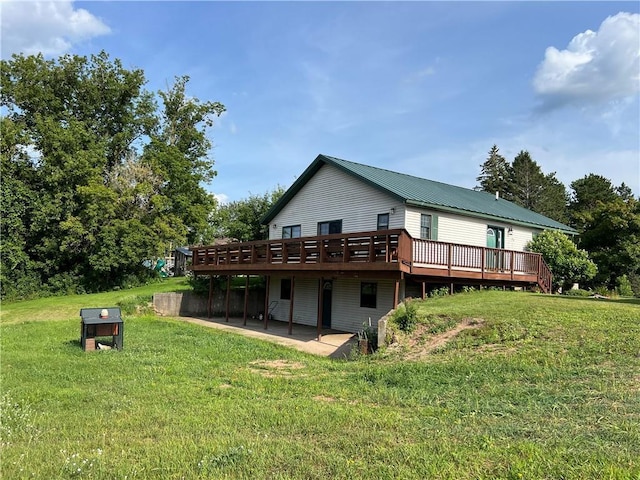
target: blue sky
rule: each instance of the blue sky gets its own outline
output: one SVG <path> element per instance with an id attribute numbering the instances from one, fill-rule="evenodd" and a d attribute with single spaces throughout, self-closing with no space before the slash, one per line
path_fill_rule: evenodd
<path id="1" fill-rule="evenodd" d="M 555 172 L 565 186 L 589 173 L 604 175 L 617 185 L 624 181 L 640 196 L 640 8 L 638 2 L 129 2 L 2 2 L 2 55 L 41 52 L 51 58 L 67 52 L 85 55 L 104 50 L 130 68 L 143 68 L 152 91 L 168 87 L 176 76 L 190 75 L 188 93 L 202 100 L 221 101 L 228 109 L 210 132 L 217 176 L 207 188 L 223 200 L 237 200 L 281 186 L 288 187 L 319 153 L 325 154 L 466 187 L 475 187 L 479 168 L 494 142 L 509 161 L 521 150 L 528 150 L 546 173 Z"/>

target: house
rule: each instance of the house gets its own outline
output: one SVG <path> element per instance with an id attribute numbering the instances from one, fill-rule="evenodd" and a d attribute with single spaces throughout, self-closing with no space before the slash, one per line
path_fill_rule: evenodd
<path id="1" fill-rule="evenodd" d="M 193 248 L 193 272 L 198 275 L 260 275 L 266 278 L 266 298 L 264 312 L 269 312 L 276 320 L 288 321 L 290 331 L 294 323 L 317 326 L 319 337 L 325 328 L 354 332 L 370 321 L 374 323 L 406 297 L 424 297 L 429 286 L 444 285 L 452 289 L 457 285 L 535 286 L 545 292 L 551 290 L 551 273 L 539 254 L 525 251 L 526 244 L 538 233 L 546 229 L 556 229 L 571 235 L 577 233 L 570 227 L 493 195 L 323 155 L 319 155 L 264 217 L 263 223 L 269 225 L 269 240 L 225 245 Z M 265 328 L 269 315 L 265 315 Z"/>

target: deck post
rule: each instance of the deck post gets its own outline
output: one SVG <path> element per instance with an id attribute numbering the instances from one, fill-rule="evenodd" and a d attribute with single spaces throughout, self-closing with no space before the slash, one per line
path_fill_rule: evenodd
<path id="1" fill-rule="evenodd" d="M 393 304 L 393 308 L 394 310 L 397 306 L 399 302 L 399 286 L 400 282 L 397 278 L 395 281 L 394 292 Z"/>
<path id="2" fill-rule="evenodd" d="M 451 281 L 449 290 L 450 295 L 453 295 L 454 293 L 454 283 L 452 282 Z"/>
<path id="3" fill-rule="evenodd" d="M 422 299 L 424 300 L 426 297 L 426 282 L 424 281 L 422 281 Z"/>
<path id="4" fill-rule="evenodd" d="M 448 261 L 448 273 L 449 277 L 451 277 L 452 259 L 453 250 L 453 246 L 454 245 L 450 244 L 448 246 L 448 255 L 447 253 Z"/>
<path id="5" fill-rule="evenodd" d="M 318 288 L 318 304 L 317 327 L 317 341 L 321 341 L 322 333 L 322 326 L 323 304 L 324 291 L 323 284 L 323 278 L 321 277 L 319 281 Z"/>
<path id="6" fill-rule="evenodd" d="M 295 281 L 295 276 L 291 276 L 291 290 L 290 303 L 289 316 L 288 335 L 292 335 L 293 316 L 294 308 L 294 303 Z"/>
<path id="7" fill-rule="evenodd" d="M 225 321 L 229 323 L 229 313 L 230 297 L 231 279 L 231 275 L 228 275 L 227 278 L 226 296 L 225 303 Z"/>
<path id="8" fill-rule="evenodd" d="M 210 275 L 209 290 L 209 294 L 207 306 L 208 318 L 212 318 L 212 313 L 213 293 L 213 275 Z"/>
<path id="9" fill-rule="evenodd" d="M 270 283 L 270 275 L 266 275 L 266 289 L 265 296 L 264 317 L 264 329 L 268 329 L 268 318 L 269 314 L 268 309 L 269 305 Z"/>
<path id="10" fill-rule="evenodd" d="M 250 275 L 246 275 L 245 278 L 245 282 L 244 303 L 243 325 L 243 326 L 247 326 L 246 325 L 248 310 L 248 299 L 249 279 Z"/>
<path id="11" fill-rule="evenodd" d="M 514 278 L 515 258 L 515 253 L 516 252 L 512 251 L 510 253 L 510 271 L 511 279 L 513 282 Z"/>

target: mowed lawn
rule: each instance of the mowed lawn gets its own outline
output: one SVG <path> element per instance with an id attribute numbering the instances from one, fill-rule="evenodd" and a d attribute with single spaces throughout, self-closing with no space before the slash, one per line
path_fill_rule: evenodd
<path id="1" fill-rule="evenodd" d="M 601 301 L 513 292 L 484 291 L 425 300 L 418 309 L 425 322 L 471 318 L 482 320 L 480 329 L 466 330 L 442 348 L 415 361 L 405 360 L 400 350 L 347 360 L 320 358 L 272 344 L 176 320 L 149 315 L 125 317 L 124 351 L 83 352 L 79 345 L 79 307 L 108 306 L 149 295 L 149 287 L 135 290 L 47 299 L 3 305 L 1 335 L 1 478 L 38 478 L 161 479 L 234 478 L 261 479 L 429 479 L 531 479 L 640 478 L 640 303 L 636 300 Z M 185 288 L 175 279 L 154 289 Z"/>

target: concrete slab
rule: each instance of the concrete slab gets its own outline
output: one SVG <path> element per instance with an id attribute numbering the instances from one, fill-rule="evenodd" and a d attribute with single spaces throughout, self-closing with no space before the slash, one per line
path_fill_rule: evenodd
<path id="1" fill-rule="evenodd" d="M 257 338 L 297 349 L 308 353 L 335 358 L 346 358 L 357 341 L 357 336 L 351 333 L 329 330 L 323 330 L 321 340 L 317 341 L 317 332 L 316 327 L 294 324 L 292 334 L 288 335 L 288 323 L 274 320 L 270 320 L 267 325 L 267 329 L 264 328 L 264 321 L 253 319 L 247 319 L 247 325 L 243 326 L 243 318 L 230 318 L 227 323 L 224 318 L 173 317 L 182 320 L 211 328 L 215 328 L 250 337 Z"/>

